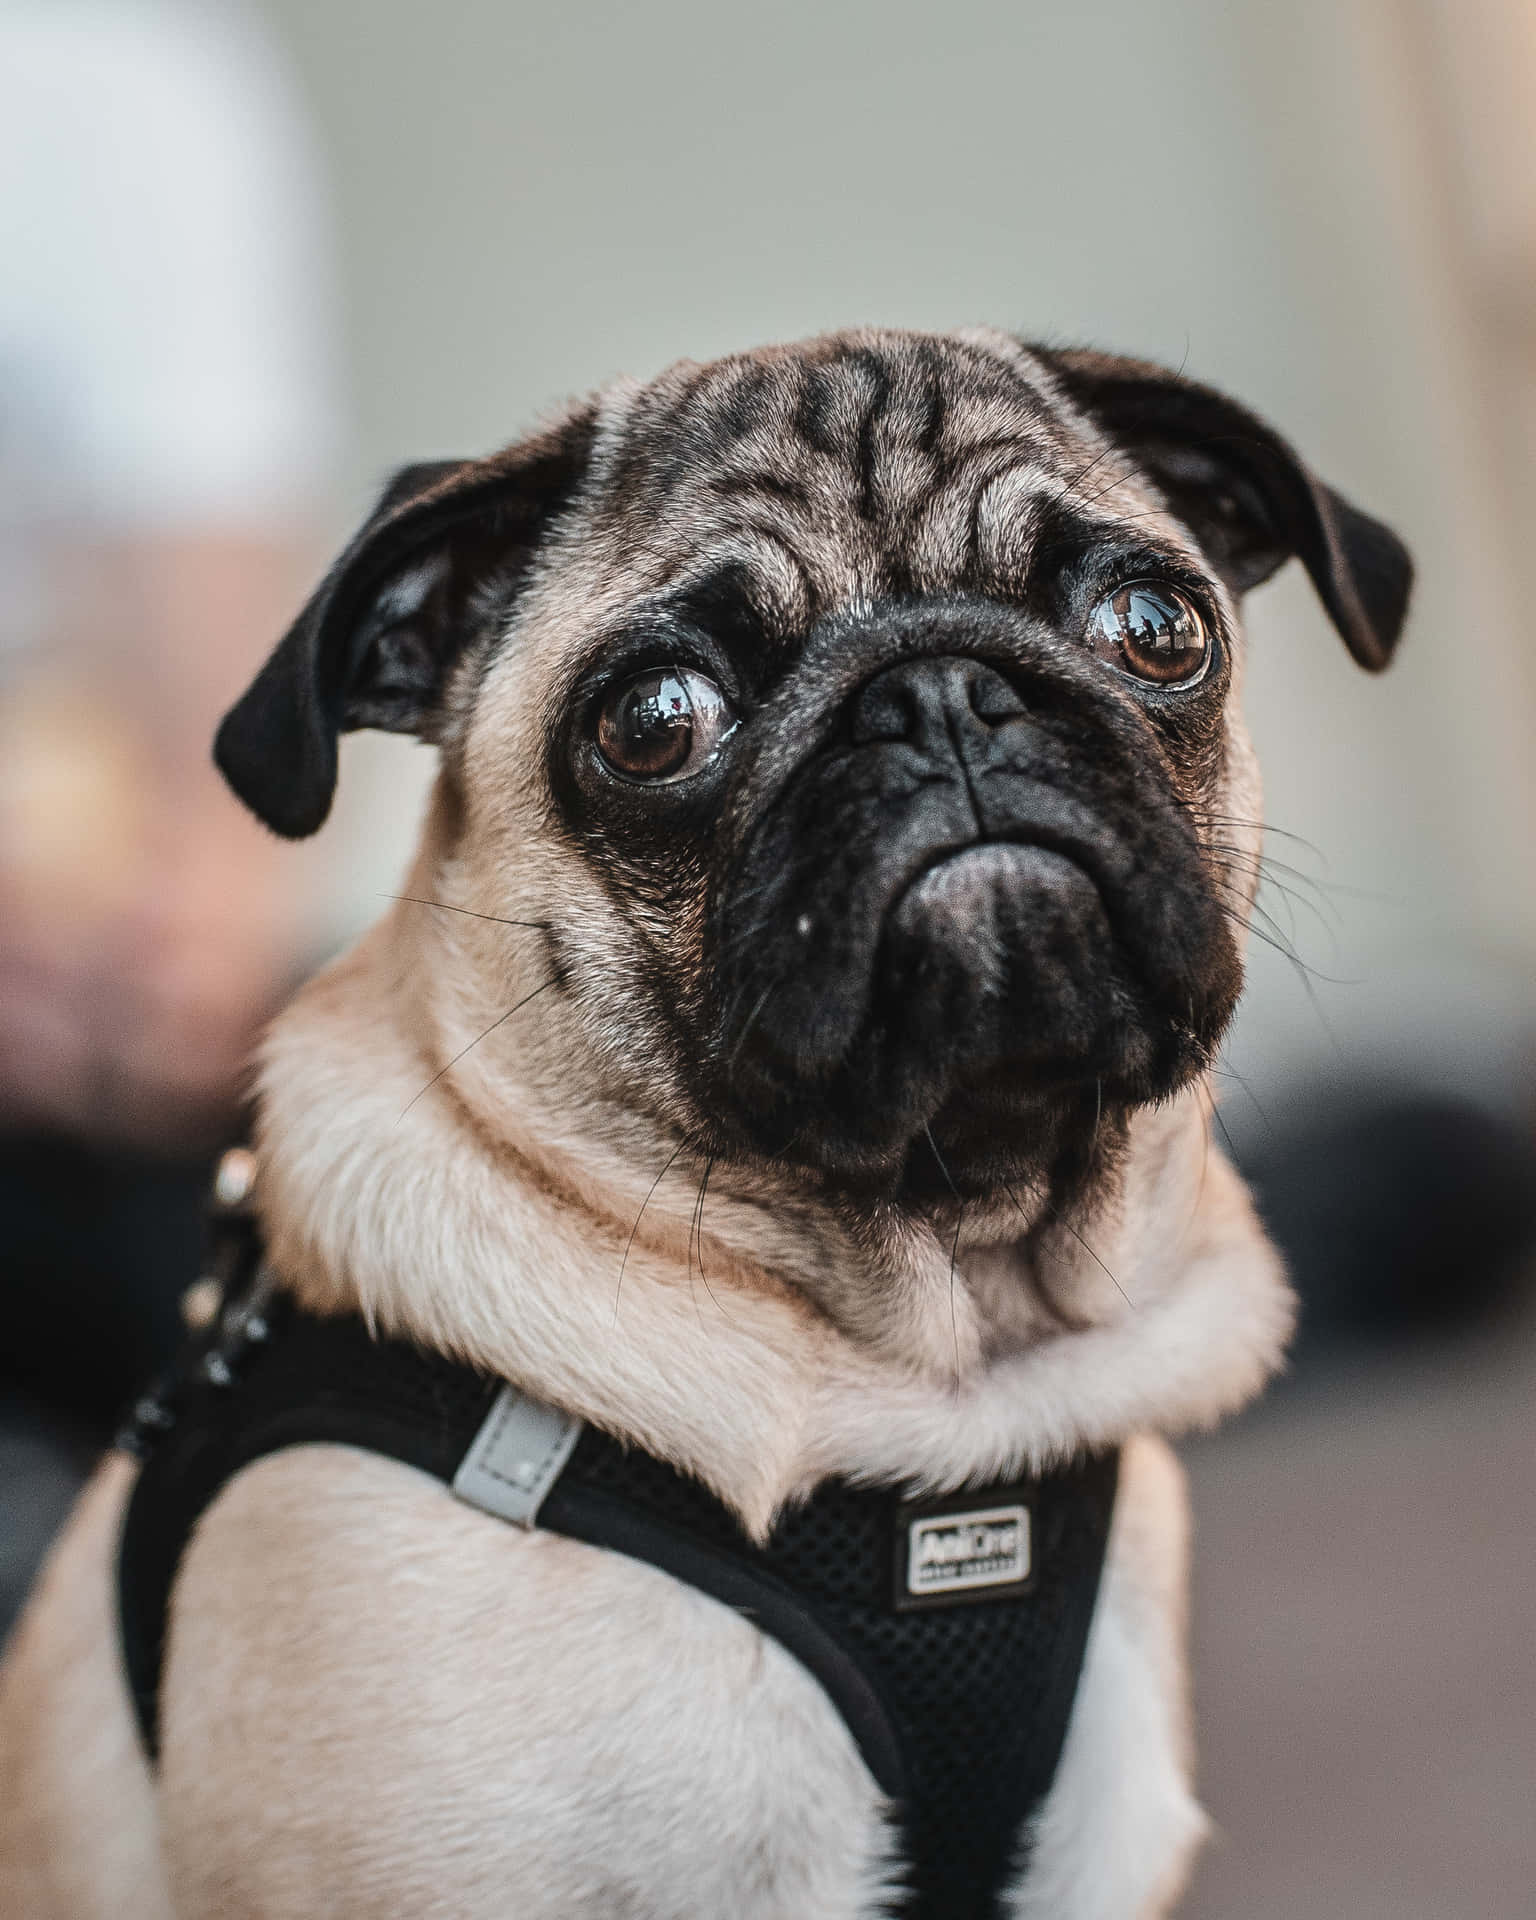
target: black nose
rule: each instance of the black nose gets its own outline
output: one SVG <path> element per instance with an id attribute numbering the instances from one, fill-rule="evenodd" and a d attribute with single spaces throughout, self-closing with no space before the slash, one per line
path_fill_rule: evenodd
<path id="1" fill-rule="evenodd" d="M 1023 701 L 1002 674 L 976 658 L 948 655 L 904 661 L 882 671 L 858 690 L 850 710 L 851 735 L 856 745 L 906 741 L 924 751 L 953 752 L 961 739 L 1019 717 L 1026 711 Z"/>

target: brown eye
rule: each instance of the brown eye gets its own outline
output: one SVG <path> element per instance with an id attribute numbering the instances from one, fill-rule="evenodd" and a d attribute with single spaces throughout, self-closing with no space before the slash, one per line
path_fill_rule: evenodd
<path id="1" fill-rule="evenodd" d="M 1143 581 L 1124 584 L 1099 602 L 1089 620 L 1088 638 L 1099 657 L 1137 678 L 1159 684 L 1189 683 L 1201 676 L 1212 651 L 1206 628 L 1193 602 L 1180 590 L 1164 582 Z"/>
<path id="2" fill-rule="evenodd" d="M 720 688 L 707 678 L 684 667 L 649 670 L 610 692 L 598 716 L 597 741 L 602 757 L 612 769 L 632 780 L 654 782 L 673 781 L 701 771 L 736 724 L 735 715 Z"/>

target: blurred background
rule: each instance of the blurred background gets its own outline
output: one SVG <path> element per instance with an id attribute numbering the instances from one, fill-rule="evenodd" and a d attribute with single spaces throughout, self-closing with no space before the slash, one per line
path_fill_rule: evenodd
<path id="1" fill-rule="evenodd" d="M 849 323 L 999 324 L 1179 364 L 1269 414 L 1331 482 L 1404 533 L 1422 572 L 1401 662 L 1380 682 L 1352 667 L 1295 567 L 1250 599 L 1249 712 L 1266 772 L 1271 871 L 1247 1000 L 1225 1061 L 1223 1123 L 1302 1287 L 1307 1313 L 1292 1375 L 1255 1415 L 1188 1448 L 1199 1536 L 1194 1604 L 1203 1790 L 1219 1830 L 1185 1911 L 1201 1920 L 1526 1916 L 1535 1872 L 1536 1673 L 1526 1629 L 1536 1569 L 1536 1267 L 1536 621 L 1525 571 L 1536 503 L 1536 10 L 1525 0 L 852 0 L 527 6 L 518 0 L 0 1 L 0 1628 L 120 1403 L 173 1338 L 211 1157 L 238 1129 L 249 1038 L 297 979 L 374 915 L 405 863 L 431 764 L 426 751 L 381 735 L 346 742 L 338 812 L 315 846 L 279 847 L 243 818 L 207 766 L 212 728 L 393 465 L 490 449 L 563 397 L 614 375 Z"/>

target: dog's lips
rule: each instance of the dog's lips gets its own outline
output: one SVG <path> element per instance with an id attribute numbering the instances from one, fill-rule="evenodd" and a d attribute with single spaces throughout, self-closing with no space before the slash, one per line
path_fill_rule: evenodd
<path id="1" fill-rule="evenodd" d="M 1000 891 L 1022 892 L 1027 889 L 1055 893 L 1087 887 L 1098 893 L 1097 881 L 1080 860 L 1063 848 L 1030 838 L 980 840 L 957 851 L 947 850 L 932 859 L 898 893 L 888 917 L 889 925 L 899 926 L 918 915 L 931 920 L 952 919 L 958 932 L 974 932 L 974 914 L 992 904 Z"/>
<path id="2" fill-rule="evenodd" d="M 874 971 L 907 993 L 947 976 L 952 988 L 961 974 L 967 980 L 966 997 L 978 1005 L 1008 996 L 1017 961 L 1040 940 L 1052 943 L 1051 929 L 1068 925 L 1100 934 L 1106 947 L 1112 943 L 1109 915 L 1099 886 L 1084 865 L 1063 849 L 1030 840 L 984 840 L 934 858 L 897 895 L 886 916 Z"/>

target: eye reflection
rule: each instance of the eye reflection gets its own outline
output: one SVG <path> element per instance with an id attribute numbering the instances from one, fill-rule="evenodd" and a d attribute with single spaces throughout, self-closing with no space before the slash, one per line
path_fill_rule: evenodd
<path id="1" fill-rule="evenodd" d="M 650 669 L 611 691 L 598 715 L 597 742 L 602 757 L 613 770 L 632 780 L 654 782 L 677 780 L 703 769 L 735 724 L 735 715 L 720 687 L 704 676 L 686 668 Z"/>
<path id="2" fill-rule="evenodd" d="M 1159 685 L 1190 682 L 1203 672 L 1210 654 L 1209 634 L 1193 602 L 1182 591 L 1165 582 L 1141 581 L 1124 584 L 1100 601 L 1090 617 L 1088 637 L 1099 657 L 1136 677 Z"/>

